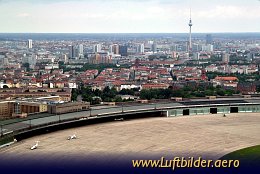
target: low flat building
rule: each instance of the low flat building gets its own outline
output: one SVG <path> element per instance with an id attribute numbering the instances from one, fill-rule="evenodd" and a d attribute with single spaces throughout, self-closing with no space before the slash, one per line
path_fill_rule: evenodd
<path id="1" fill-rule="evenodd" d="M 142 89 L 166 89 L 170 86 L 167 84 L 143 84 L 142 87 Z"/>
<path id="2" fill-rule="evenodd" d="M 25 115 L 27 116 L 31 114 L 39 113 L 43 113 L 48 111 L 47 108 L 47 103 L 43 102 L 27 101 L 18 100 L 14 101 L 15 100 L 12 100 L 8 101 L 1 101 L 0 104 L 0 119 L 6 119 L 14 117 L 21 117 L 19 116 L 25 117 Z"/>
<path id="3" fill-rule="evenodd" d="M 60 97 L 60 101 L 70 102 L 71 100 L 71 89 L 67 88 L 61 89 L 56 88 L 52 89 L 48 88 L 12 88 L 8 89 L 0 89 L 0 98 L 4 99 L 9 98 L 13 99 L 18 98 L 36 98 L 45 97 L 58 96 Z"/>
<path id="4" fill-rule="evenodd" d="M 11 117 L 13 112 L 13 108 L 14 104 L 13 103 L 15 102 L 9 101 L 0 101 L 0 119 L 3 119 Z"/>
<path id="5" fill-rule="evenodd" d="M 89 109 L 90 105 L 90 103 L 88 102 L 72 102 L 70 103 L 60 103 L 52 104 L 48 105 L 48 113 L 53 114 L 60 114 L 67 113 L 76 112 Z"/>
<path id="6" fill-rule="evenodd" d="M 21 112 L 21 113 L 25 113 L 29 114 L 34 113 L 38 113 L 47 112 L 47 105 L 46 103 L 36 102 L 23 102 L 19 103 L 20 108 Z"/>

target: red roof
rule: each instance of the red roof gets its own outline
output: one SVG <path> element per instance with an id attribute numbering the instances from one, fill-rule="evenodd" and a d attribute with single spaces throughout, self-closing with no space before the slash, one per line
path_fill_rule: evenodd
<path id="1" fill-rule="evenodd" d="M 238 81 L 238 78 L 236 77 L 222 77 L 218 76 L 214 79 L 216 80 L 227 81 Z"/>
<path id="2" fill-rule="evenodd" d="M 160 88 L 168 88 L 169 85 L 167 84 L 143 84 L 142 87 L 144 89 L 157 88 L 157 89 Z"/>

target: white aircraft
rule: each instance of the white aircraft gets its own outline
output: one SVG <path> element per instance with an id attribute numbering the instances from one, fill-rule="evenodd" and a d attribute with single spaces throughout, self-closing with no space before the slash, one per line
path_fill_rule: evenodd
<path id="1" fill-rule="evenodd" d="M 31 147 L 31 150 L 33 150 L 37 149 L 38 145 L 39 145 L 39 141 L 36 141 L 36 144 Z"/>
<path id="2" fill-rule="evenodd" d="M 70 136 L 69 135 L 68 140 L 76 139 L 76 137 L 77 139 L 76 134 Z"/>

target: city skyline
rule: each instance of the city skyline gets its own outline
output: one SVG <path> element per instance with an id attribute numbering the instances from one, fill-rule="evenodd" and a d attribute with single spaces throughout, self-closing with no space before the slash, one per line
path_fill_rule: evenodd
<path id="1" fill-rule="evenodd" d="M 246 2 L 241 0 L 231 0 L 227 2 L 223 0 L 214 0 L 210 1 L 198 0 L 191 1 L 185 0 L 150 0 L 143 2 L 135 0 L 122 0 L 124 1 L 113 0 L 109 1 L 105 0 L 62 0 L 48 1 L 38 0 L 34 1 L 30 0 L 15 1 L 0 0 L 0 18 L 1 24 L 0 29 L 0 33 L 188 33 L 189 29 L 187 25 L 190 17 L 190 7 L 192 10 L 192 19 L 194 24 L 192 33 L 203 33 L 242 32 L 260 32 L 260 24 L 256 22 L 260 20 L 260 0 L 251 0 Z"/>

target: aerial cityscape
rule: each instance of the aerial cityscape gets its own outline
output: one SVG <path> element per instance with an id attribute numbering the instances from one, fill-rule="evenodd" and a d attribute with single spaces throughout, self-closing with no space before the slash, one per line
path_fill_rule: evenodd
<path id="1" fill-rule="evenodd" d="M 17 159 L 23 160 L 23 154 L 29 156 L 38 151 L 40 155 L 63 159 L 72 154 L 103 154 L 107 157 L 111 154 L 116 160 L 119 154 L 136 156 L 143 154 L 173 153 L 185 157 L 204 157 L 217 160 L 234 151 L 254 146 L 259 150 L 260 92 L 260 1 L 256 0 L 245 2 L 241 0 L 219 1 L 214 0 L 210 2 L 200 0 L 188 1 L 149 0 L 145 2 L 130 0 L 119 1 L 115 0 L 108 1 L 102 0 L 93 1 L 77 0 L 34 1 L 28 0 L 10 2 L 4 0 L 0 2 L 0 18 L 2 22 L 0 29 L 0 155 L 17 155 Z M 66 145 L 63 137 L 71 142 L 75 142 L 75 146 Z M 194 116 L 187 119 L 182 116 Z M 259 156 L 255 160 L 260 160 Z"/>
<path id="2" fill-rule="evenodd" d="M 187 98 L 205 98 L 211 96 L 232 96 L 257 95 L 260 90 L 259 80 L 260 76 L 260 34 L 256 33 L 244 34 L 190 34 L 188 39 L 182 34 L 74 34 L 6 34 L 1 34 L 2 41 L 0 42 L 1 80 L 0 85 L 2 104 L 8 106 L 8 109 L 2 109 L 0 114 L 2 118 L 12 117 L 12 114 L 47 112 L 47 106 L 54 103 L 45 101 L 53 100 L 57 102 L 90 102 L 90 104 L 100 104 L 104 102 L 121 102 L 158 99 L 170 99 L 174 97 Z M 16 103 L 24 104 L 26 100 L 26 105 L 39 106 L 31 110 L 17 110 L 18 113 L 10 112 Z M 35 38 L 35 39 L 20 40 L 19 36 Z M 190 20 L 189 27 L 193 26 Z M 44 109 L 39 109 L 41 105 Z"/>

